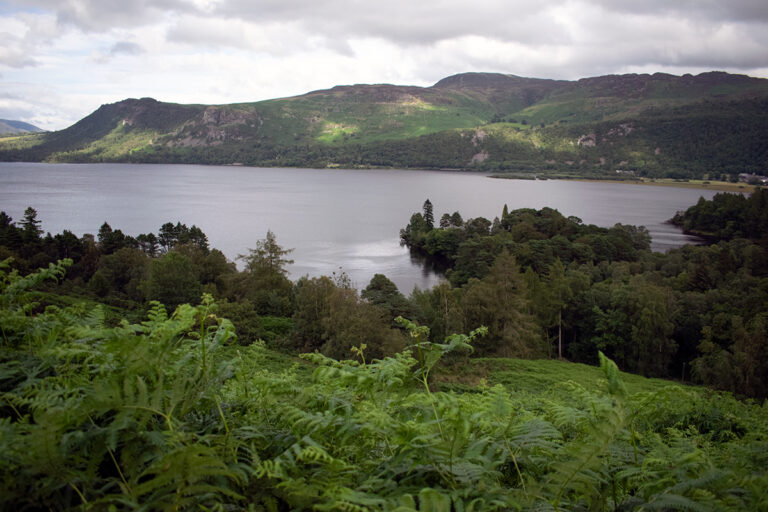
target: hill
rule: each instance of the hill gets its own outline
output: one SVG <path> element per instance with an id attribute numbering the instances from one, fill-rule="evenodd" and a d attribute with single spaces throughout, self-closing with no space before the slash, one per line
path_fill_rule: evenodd
<path id="1" fill-rule="evenodd" d="M 634 74 L 587 78 L 575 81 L 548 80 L 493 73 L 465 73 L 445 78 L 430 87 L 379 85 L 345 85 L 288 98 L 229 105 L 182 105 L 159 102 L 149 98 L 125 100 L 104 106 L 65 130 L 0 142 L 0 159 L 71 162 L 174 162 L 276 166 L 404 167 L 566 172 L 576 175 L 616 175 L 617 168 L 652 177 L 734 177 L 741 172 L 764 172 L 768 165 L 768 143 L 763 136 L 768 130 L 768 80 L 719 72 L 696 75 Z"/>
<path id="2" fill-rule="evenodd" d="M 21 121 L 0 119 L 0 136 L 27 133 L 42 132 L 43 130 L 31 124 Z"/>

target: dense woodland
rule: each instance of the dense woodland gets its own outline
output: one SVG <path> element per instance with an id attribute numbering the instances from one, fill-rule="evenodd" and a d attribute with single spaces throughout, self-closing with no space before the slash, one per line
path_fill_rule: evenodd
<path id="1" fill-rule="evenodd" d="M 441 334 L 481 323 L 490 326 L 491 334 L 485 341 L 493 353 L 516 356 L 561 357 L 594 364 L 598 349 L 615 360 L 622 369 L 650 376 L 690 380 L 749 396 L 766 398 L 768 391 L 768 361 L 765 356 L 768 322 L 768 260 L 766 232 L 768 209 L 768 191 L 760 190 L 749 196 L 719 193 L 712 201 L 700 200 L 698 204 L 675 217 L 692 233 L 718 233 L 720 241 L 711 245 L 687 246 L 662 254 L 649 251 L 650 239 L 645 229 L 617 224 L 612 229 L 583 224 L 577 217 L 566 218 L 553 209 L 504 211 L 492 222 L 484 218 L 463 220 L 458 212 L 443 215 L 436 225 L 431 203 L 425 202 L 422 213 L 415 213 L 401 233 L 402 240 L 414 250 L 448 267 L 449 284 L 412 295 L 412 301 L 423 306 L 417 317 Z M 721 214 L 719 231 L 712 223 Z M 514 308 L 509 307 L 511 295 L 515 298 Z"/>
<path id="2" fill-rule="evenodd" d="M 551 209 L 504 209 L 497 219 L 464 219 L 459 212 L 437 215 L 429 199 L 401 232 L 402 239 L 429 264 L 447 268 L 445 284 L 403 296 L 386 276 L 378 275 L 358 294 L 344 274 L 291 281 L 285 276 L 290 254 L 271 231 L 240 259 L 240 269 L 212 247 L 199 227 L 167 222 L 155 233 L 130 236 L 104 223 L 96 235 L 42 234 L 36 211 L 29 207 L 19 222 L 0 212 L 0 324 L 0 450 L 0 502 L 6 509 L 107 509 L 402 510 L 762 510 L 768 506 L 767 412 L 753 401 L 768 397 L 768 248 L 764 230 L 750 231 L 746 226 L 765 226 L 768 191 L 759 190 L 747 198 L 719 195 L 676 216 L 690 232 L 716 233 L 720 240 L 709 245 L 688 246 L 662 254 L 650 252 L 648 232 L 635 226 L 595 227 Z M 529 386 L 524 375 L 493 377 L 513 359 L 563 359 L 600 365 L 600 376 L 587 367 L 557 362 L 554 380 Z M 732 392 L 724 394 L 621 375 L 617 370 L 696 383 Z M 745 230 L 735 230 L 727 219 L 719 229 L 710 217 L 726 210 Z M 500 384 L 490 388 L 474 371 Z M 301 352 L 305 362 L 291 362 L 290 356 Z"/>

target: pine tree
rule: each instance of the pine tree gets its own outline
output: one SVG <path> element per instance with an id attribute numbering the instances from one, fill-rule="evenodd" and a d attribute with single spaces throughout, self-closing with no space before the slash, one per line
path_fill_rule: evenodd
<path id="1" fill-rule="evenodd" d="M 25 242 L 33 242 L 39 240 L 42 234 L 42 230 L 40 227 L 41 221 L 37 219 L 37 211 L 31 207 L 27 207 L 24 213 L 24 219 L 21 224 L 23 232 L 22 236 Z"/>
<path id="2" fill-rule="evenodd" d="M 423 216 L 430 231 L 434 228 L 434 219 L 433 206 L 430 200 L 428 198 L 423 205 Z"/>

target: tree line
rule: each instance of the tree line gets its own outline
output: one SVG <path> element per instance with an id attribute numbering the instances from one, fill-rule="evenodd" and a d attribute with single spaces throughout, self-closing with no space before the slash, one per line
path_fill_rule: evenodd
<path id="1" fill-rule="evenodd" d="M 105 223 L 95 235 L 76 236 L 68 231 L 56 235 L 42 234 L 35 210 L 29 207 L 20 223 L 0 212 L 0 258 L 13 257 L 13 267 L 24 272 L 66 257 L 75 261 L 55 292 L 89 297 L 140 318 L 154 299 L 172 308 L 184 303 L 197 304 L 204 292 L 216 298 L 222 314 L 236 324 L 241 345 L 264 339 L 270 347 L 292 353 L 318 351 L 335 358 L 349 358 L 351 348 L 365 342 L 369 358 L 395 354 L 409 344 L 408 334 L 393 320 L 400 315 L 430 328 L 435 340 L 486 325 L 489 334 L 475 343 L 474 356 L 554 357 L 595 364 L 600 350 L 627 371 L 706 384 L 747 396 L 768 397 L 768 365 L 764 356 L 768 327 L 768 256 L 765 245 L 748 238 L 734 238 L 703 246 L 688 245 L 664 254 L 650 252 L 650 235 L 645 228 L 618 224 L 609 229 L 585 224 L 577 217 L 566 217 L 551 208 L 510 210 L 506 205 L 497 219 L 464 219 L 458 211 L 437 216 L 428 199 L 400 234 L 404 243 L 427 264 L 446 269 L 446 281 L 428 290 L 415 289 L 406 297 L 385 275 L 377 274 L 359 294 L 343 272 L 333 276 L 303 277 L 293 282 L 287 278 L 290 250 L 281 247 L 272 231 L 239 259 L 241 270 L 218 250 L 210 248 L 203 230 L 176 222 L 163 224 L 157 234 L 127 235 Z M 751 212 L 761 193 L 749 199 L 734 199 Z"/>
<path id="2" fill-rule="evenodd" d="M 548 208 L 508 210 L 505 206 L 500 217 L 490 221 L 483 218 L 463 220 L 458 212 L 443 215 L 435 226 L 433 206 L 428 200 L 400 233 L 404 243 L 428 260 L 436 260 L 447 268 L 448 282 L 426 291 L 415 291 L 411 298 L 416 318 L 441 334 L 483 323 L 489 326 L 489 335 L 482 341 L 488 353 L 526 357 L 565 357 L 574 361 L 595 363 L 598 350 L 615 360 L 622 369 L 650 376 L 690 380 L 749 396 L 768 397 L 768 365 L 766 359 L 768 332 L 768 255 L 764 240 L 737 237 L 702 246 L 687 245 L 664 254 L 651 252 L 646 229 L 618 224 L 611 228 L 592 226 Z M 712 201 L 702 200 L 682 216 L 709 209 L 723 202 L 738 204 L 745 219 L 763 219 L 764 192 L 759 192 L 748 199 L 723 193 Z M 758 225 L 748 220 L 742 226 Z"/>
<path id="3" fill-rule="evenodd" d="M 153 301 L 158 301 L 172 309 L 182 304 L 198 304 L 203 293 L 217 298 L 221 313 L 238 325 L 239 343 L 249 344 L 261 339 L 269 342 L 273 348 L 295 353 L 316 350 L 335 357 L 347 357 L 351 347 L 366 339 L 370 358 L 396 353 L 406 345 L 402 330 L 394 326 L 391 311 L 366 299 L 366 291 L 359 295 L 343 272 L 333 276 L 303 277 L 294 283 L 287 278 L 290 250 L 279 245 L 276 235 L 270 231 L 245 254 L 237 256 L 242 269 L 218 250 L 209 247 L 207 236 L 199 227 L 170 222 L 163 224 L 157 232 L 130 236 L 104 222 L 95 235 L 86 234 L 79 238 L 67 229 L 57 235 L 43 234 L 36 211 L 29 207 L 21 221 L 16 222 L 4 212 L 0 212 L 0 260 L 10 259 L 12 268 L 23 274 L 65 258 L 73 260 L 65 279 L 50 290 L 56 293 L 81 296 L 109 305 L 133 318 L 142 318 Z M 369 291 L 373 296 L 399 293 L 395 285 L 384 276 L 376 276 Z"/>

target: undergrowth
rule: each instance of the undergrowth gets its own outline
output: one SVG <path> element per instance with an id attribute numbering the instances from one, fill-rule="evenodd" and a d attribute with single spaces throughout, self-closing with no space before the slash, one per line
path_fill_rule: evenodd
<path id="1" fill-rule="evenodd" d="M 477 384 L 470 392 L 438 391 L 430 372 L 446 358 L 459 358 L 484 331 L 451 336 L 443 343 L 430 342 L 428 329 L 402 319 L 414 342 L 409 350 L 381 360 L 366 360 L 364 343 L 351 352 L 357 359 L 339 361 L 317 354 L 304 354 L 305 362 L 279 368 L 272 353 L 261 344 L 237 346 L 235 326 L 216 315 L 216 306 L 208 295 L 197 308 L 183 304 L 170 315 L 156 302 L 143 322 L 107 327 L 103 308 L 77 305 L 39 307 L 30 291 L 43 280 L 62 277 L 67 261 L 24 277 L 0 266 L 0 508 L 7 510 L 325 510 L 468 511 L 495 510 L 768 510 L 768 408 L 699 389 L 668 385 L 632 393 L 627 390 L 615 364 L 601 355 L 601 378 L 592 385 L 565 380 L 556 392 L 513 391 L 513 386 Z"/>

